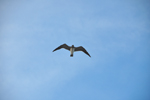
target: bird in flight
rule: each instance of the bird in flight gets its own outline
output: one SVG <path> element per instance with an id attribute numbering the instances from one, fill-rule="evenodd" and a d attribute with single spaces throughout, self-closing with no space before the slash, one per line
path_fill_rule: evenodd
<path id="1" fill-rule="evenodd" d="M 70 53 L 70 57 L 73 57 L 73 53 L 76 51 L 82 51 L 90 57 L 91 57 L 89 53 L 85 50 L 86 49 L 81 46 L 77 47 L 74 47 L 74 45 L 70 46 L 67 45 L 67 44 L 63 44 L 61 45 L 55 49 L 54 48 L 53 52 L 62 48 L 63 48 L 70 51 L 71 55 Z"/>

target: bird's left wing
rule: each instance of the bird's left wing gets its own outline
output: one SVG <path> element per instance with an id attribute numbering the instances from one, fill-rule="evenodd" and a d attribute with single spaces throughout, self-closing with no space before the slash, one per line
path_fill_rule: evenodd
<path id="1" fill-rule="evenodd" d="M 62 48 L 69 50 L 70 50 L 70 48 L 67 44 L 63 44 L 61 45 L 55 49 L 54 48 L 53 52 Z"/>
<path id="2" fill-rule="evenodd" d="M 82 51 L 90 57 L 92 57 L 90 55 L 86 50 L 86 49 L 81 46 L 78 47 L 77 48 L 76 46 L 75 51 Z"/>

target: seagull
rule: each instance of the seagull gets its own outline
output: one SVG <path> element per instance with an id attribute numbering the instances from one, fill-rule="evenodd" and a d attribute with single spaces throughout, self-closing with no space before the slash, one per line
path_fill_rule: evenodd
<path id="1" fill-rule="evenodd" d="M 77 47 L 74 47 L 74 45 L 70 46 L 67 45 L 67 44 L 63 44 L 61 45 L 55 49 L 54 48 L 53 52 L 62 48 L 63 48 L 70 51 L 71 55 L 70 53 L 70 57 L 73 57 L 73 53 L 76 51 L 82 51 L 90 57 L 91 57 L 89 53 L 85 50 L 86 49 L 81 46 Z"/>

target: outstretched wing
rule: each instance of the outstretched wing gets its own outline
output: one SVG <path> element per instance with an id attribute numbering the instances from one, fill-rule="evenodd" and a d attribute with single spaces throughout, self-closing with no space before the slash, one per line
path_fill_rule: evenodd
<path id="1" fill-rule="evenodd" d="M 70 47 L 66 44 L 63 44 L 61 45 L 55 49 L 54 48 L 53 52 L 62 48 L 66 49 L 70 51 Z"/>
<path id="2" fill-rule="evenodd" d="M 92 57 L 90 55 L 86 50 L 86 49 L 81 46 L 78 47 L 77 48 L 76 46 L 75 51 L 82 51 L 90 57 Z"/>

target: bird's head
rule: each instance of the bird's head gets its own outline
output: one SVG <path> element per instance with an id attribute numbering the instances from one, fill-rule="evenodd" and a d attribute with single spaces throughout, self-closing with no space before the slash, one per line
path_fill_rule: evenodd
<path id="1" fill-rule="evenodd" d="M 74 47 L 74 45 L 71 46 Z"/>

